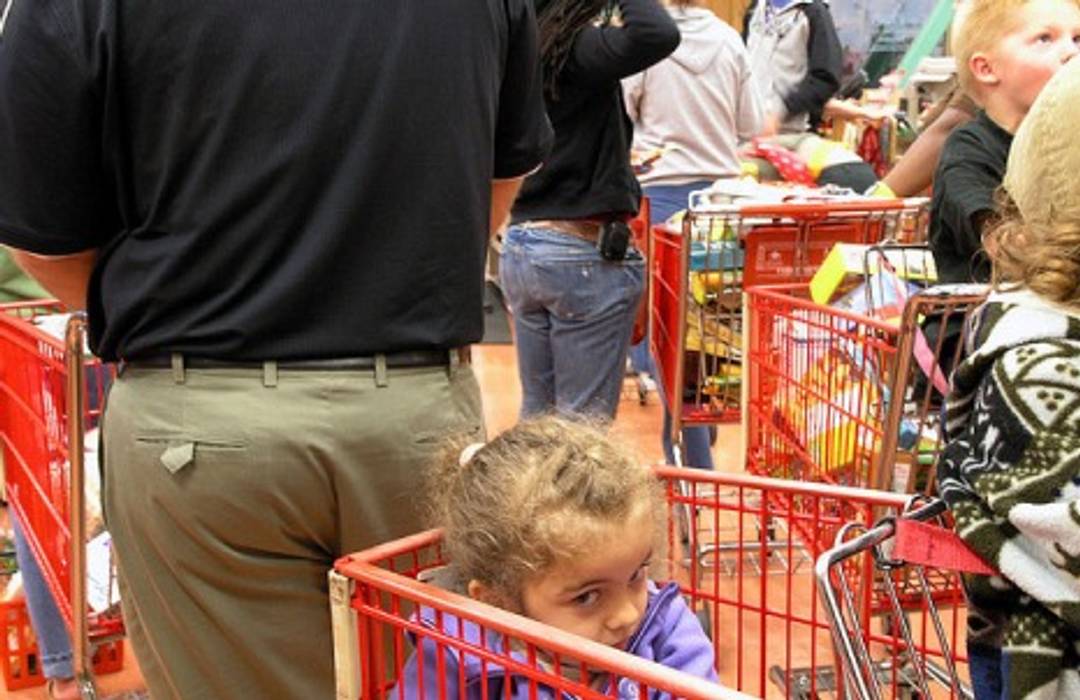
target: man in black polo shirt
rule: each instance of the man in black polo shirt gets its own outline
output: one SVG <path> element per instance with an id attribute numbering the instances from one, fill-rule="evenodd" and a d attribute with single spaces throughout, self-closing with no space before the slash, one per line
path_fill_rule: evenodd
<path id="1" fill-rule="evenodd" d="M 92 349 L 104 359 L 126 363 L 111 393 L 104 423 L 106 516 L 119 557 L 130 635 L 154 698 L 325 698 L 333 693 L 331 637 L 325 576 L 336 556 L 417 530 L 418 471 L 450 429 L 483 432 L 479 393 L 463 348 L 481 337 L 483 264 L 489 230 L 504 219 L 522 176 L 539 166 L 552 140 L 541 97 L 534 20 L 529 0 L 333 2 L 303 0 L 123 2 L 116 0 L 11 0 L 0 18 L 0 242 L 18 250 L 20 263 L 72 307 L 89 310 Z"/>

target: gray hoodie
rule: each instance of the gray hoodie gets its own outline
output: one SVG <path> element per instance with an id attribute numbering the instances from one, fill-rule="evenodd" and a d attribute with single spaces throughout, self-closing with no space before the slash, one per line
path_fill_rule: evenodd
<path id="1" fill-rule="evenodd" d="M 839 89 L 842 54 L 841 47 L 827 3 L 823 0 L 791 0 L 779 10 L 774 9 L 769 0 L 758 0 L 756 7 L 747 17 L 747 43 L 756 89 L 765 101 L 765 111 L 781 120 L 780 129 L 781 133 L 804 133 L 821 115 L 827 102 Z"/>
<path id="2" fill-rule="evenodd" d="M 763 117 L 762 102 L 755 91 L 750 76 L 750 60 L 738 33 L 706 8 L 673 8 L 668 9 L 681 34 L 681 44 L 670 57 L 646 70 L 623 81 L 627 110 L 634 123 L 634 149 L 647 151 L 666 147 L 665 152 L 650 171 L 638 177 L 643 185 L 669 185 L 738 175 L 741 169 L 737 149 L 738 141 L 750 138 L 761 129 Z"/>

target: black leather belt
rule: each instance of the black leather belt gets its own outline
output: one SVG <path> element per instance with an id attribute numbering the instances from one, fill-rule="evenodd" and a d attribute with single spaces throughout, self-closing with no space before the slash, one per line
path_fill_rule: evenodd
<path id="1" fill-rule="evenodd" d="M 449 350 L 424 350 L 406 351 L 383 354 L 388 369 L 401 368 L 448 367 L 455 356 L 460 363 L 468 364 L 471 360 L 470 348 L 466 346 Z M 376 355 L 354 357 L 300 360 L 277 360 L 276 365 L 279 370 L 372 370 L 376 368 Z M 184 367 L 190 369 L 222 369 L 237 368 L 258 369 L 265 365 L 266 361 L 236 361 L 184 355 L 182 359 Z M 173 366 L 172 354 L 164 354 L 123 361 L 124 366 L 135 368 L 167 369 Z"/>

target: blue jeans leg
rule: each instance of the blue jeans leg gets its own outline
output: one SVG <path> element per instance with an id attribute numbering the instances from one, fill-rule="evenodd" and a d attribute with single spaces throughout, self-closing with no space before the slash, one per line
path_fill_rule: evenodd
<path id="1" fill-rule="evenodd" d="M 647 335 L 642 341 L 637 344 L 630 347 L 629 356 L 633 371 L 638 374 L 646 373 L 651 376 L 655 374 L 652 365 Z"/>
<path id="2" fill-rule="evenodd" d="M 514 319 L 519 370 L 523 391 L 523 417 L 555 411 L 565 415 L 588 415 L 611 418 L 615 416 L 625 370 L 625 362 L 637 304 L 644 285 L 644 263 L 636 251 L 623 262 L 605 261 L 590 242 L 551 229 L 511 227 L 506 233 L 500 265 L 501 282 Z"/>
<path id="3" fill-rule="evenodd" d="M 677 212 L 686 209 L 690 192 L 707 188 L 712 183 L 708 179 L 679 185 L 658 185 L 644 188 L 644 193 L 650 200 L 652 223 L 657 224 L 664 222 Z M 682 445 L 684 466 L 710 469 L 714 468 L 708 427 L 695 426 L 682 429 Z M 663 400 L 664 412 L 664 425 L 662 433 L 663 450 L 668 464 L 675 464 L 671 434 L 672 418 L 667 408 L 667 403 Z M 655 367 L 650 361 L 650 373 L 656 378 Z M 642 344 L 648 353 L 647 340 Z"/>
<path id="4" fill-rule="evenodd" d="M 45 579 L 17 520 L 12 520 L 18 566 L 22 574 L 25 597 L 32 626 L 36 637 L 41 659 L 43 675 L 49 679 L 66 679 L 74 677 L 71 646 L 67 628 Z"/>
<path id="5" fill-rule="evenodd" d="M 973 692 L 976 700 L 1005 700 L 1006 696 L 1005 670 L 1000 648 L 993 647 L 980 644 L 968 643 L 969 668 Z"/>
<path id="6" fill-rule="evenodd" d="M 713 470 L 714 464 L 711 448 L 711 441 L 708 427 L 704 426 L 683 427 L 681 432 L 682 440 L 682 466 Z M 661 398 L 664 416 L 662 432 L 662 444 L 666 462 L 670 464 L 675 464 L 672 436 L 673 419 L 670 413 L 661 387 Z"/>

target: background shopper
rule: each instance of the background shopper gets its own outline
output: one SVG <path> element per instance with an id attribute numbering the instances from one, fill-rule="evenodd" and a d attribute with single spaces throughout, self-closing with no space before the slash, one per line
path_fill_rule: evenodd
<path id="1" fill-rule="evenodd" d="M 639 178 L 649 202 L 653 226 L 661 223 L 688 206 L 689 193 L 706 187 L 719 178 L 739 177 L 741 171 L 738 144 L 755 136 L 763 127 L 763 104 L 753 85 L 748 54 L 738 33 L 704 6 L 702 0 L 672 0 L 665 4 L 682 38 L 675 53 L 652 67 L 623 81 L 627 111 L 634 123 L 634 151 L 663 153 Z M 713 465 L 708 427 L 690 427 L 682 430 L 685 463 L 690 466 L 712 469 Z M 630 350 L 636 369 L 654 373 L 646 339 Z M 665 416 L 662 441 L 667 462 L 673 464 L 671 417 L 663 400 Z"/>
<path id="2" fill-rule="evenodd" d="M 647 68 L 671 53 L 679 42 L 678 31 L 665 10 L 654 0 L 616 0 L 621 21 L 596 23 L 607 0 L 536 0 L 544 74 L 544 97 L 556 135 L 554 151 L 543 169 L 528 178 L 513 209 L 512 224 L 505 234 L 500 266 L 501 285 L 514 317 L 515 343 L 523 392 L 523 416 L 554 412 L 613 418 L 616 412 L 633 323 L 644 283 L 642 256 L 627 245 L 629 231 L 623 222 L 636 214 L 642 192 L 629 163 L 632 127 L 625 111 L 620 80 Z M 622 254 L 606 255 L 599 250 L 601 232 L 612 232 L 611 242 L 622 243 Z"/>

